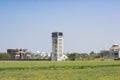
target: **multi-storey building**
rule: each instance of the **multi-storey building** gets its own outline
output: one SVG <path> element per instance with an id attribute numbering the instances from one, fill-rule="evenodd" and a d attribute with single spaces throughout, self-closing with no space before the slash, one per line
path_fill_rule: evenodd
<path id="1" fill-rule="evenodd" d="M 7 53 L 10 54 L 12 60 L 13 59 L 30 59 L 31 57 L 31 56 L 27 51 L 27 49 L 19 48 L 21 49 L 15 48 L 11 48 L 13 49 L 7 49 Z"/>
<path id="2" fill-rule="evenodd" d="M 61 32 L 53 32 L 52 35 L 52 47 L 51 60 L 54 61 L 62 61 L 63 51 L 64 47 L 63 49 L 63 33 Z"/>
<path id="3" fill-rule="evenodd" d="M 100 56 L 106 58 L 108 57 L 109 58 L 119 59 L 120 57 L 120 48 L 118 44 L 116 44 L 112 45 L 112 47 L 108 50 L 103 50 L 100 52 Z"/>
<path id="4" fill-rule="evenodd" d="M 118 44 L 114 44 L 110 49 L 110 55 L 114 57 L 116 59 L 120 58 L 120 48 Z"/>

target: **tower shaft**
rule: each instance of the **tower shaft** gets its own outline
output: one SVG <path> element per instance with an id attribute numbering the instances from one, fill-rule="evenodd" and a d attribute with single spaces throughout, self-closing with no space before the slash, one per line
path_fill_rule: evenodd
<path id="1" fill-rule="evenodd" d="M 52 52 L 51 57 L 52 61 L 62 61 L 63 51 L 63 33 L 61 32 L 53 32 L 52 35 Z"/>

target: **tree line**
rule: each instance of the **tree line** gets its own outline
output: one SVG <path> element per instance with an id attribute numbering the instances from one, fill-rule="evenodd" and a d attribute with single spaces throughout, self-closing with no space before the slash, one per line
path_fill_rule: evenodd
<path id="1" fill-rule="evenodd" d="M 100 53 L 96 53 L 93 51 L 88 54 L 86 53 L 74 53 L 76 52 L 72 53 L 67 53 L 68 60 L 74 61 L 79 60 L 92 60 L 100 58 L 103 58 Z"/>
<path id="2" fill-rule="evenodd" d="M 8 59 L 12 57 L 8 54 L 9 53 L 4 52 L 0 52 L 0 59 Z"/>

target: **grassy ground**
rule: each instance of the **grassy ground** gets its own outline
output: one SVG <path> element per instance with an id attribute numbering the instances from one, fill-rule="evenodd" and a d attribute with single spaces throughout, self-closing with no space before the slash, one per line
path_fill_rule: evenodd
<path id="1" fill-rule="evenodd" d="M 118 61 L 72 61 L 60 62 L 42 61 L 0 61 L 0 80 L 119 80 L 120 78 L 120 62 Z"/>

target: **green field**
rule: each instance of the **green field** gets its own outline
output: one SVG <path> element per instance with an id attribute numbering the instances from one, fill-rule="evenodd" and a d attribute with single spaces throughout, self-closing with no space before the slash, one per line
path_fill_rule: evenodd
<path id="1" fill-rule="evenodd" d="M 65 61 L 61 62 L 43 61 L 0 61 L 0 80 L 120 80 L 120 61 Z"/>

